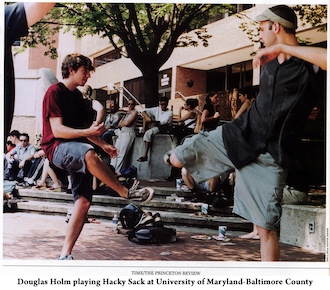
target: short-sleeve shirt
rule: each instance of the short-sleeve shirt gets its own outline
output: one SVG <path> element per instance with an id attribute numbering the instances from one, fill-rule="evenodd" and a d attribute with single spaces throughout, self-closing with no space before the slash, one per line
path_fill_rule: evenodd
<path id="1" fill-rule="evenodd" d="M 56 147 L 59 143 L 69 141 L 66 139 L 55 138 L 51 128 L 50 121 L 50 117 L 61 117 L 63 121 L 63 125 L 76 129 L 85 129 L 90 126 L 89 113 L 84 103 L 83 95 L 81 93 L 77 88 L 73 92 L 67 88 L 63 83 L 59 82 L 50 86 L 44 97 L 43 104 L 43 125 L 42 148 L 45 152 L 48 159 L 51 161 Z M 70 139 L 70 141 L 76 141 L 87 142 L 87 138 L 81 138 L 77 139 Z"/>
<path id="2" fill-rule="evenodd" d="M 117 112 L 113 113 L 109 113 L 106 118 L 105 123 L 106 130 L 107 129 L 111 128 L 113 129 L 117 129 L 118 127 L 118 125 L 122 117 L 121 113 L 120 112 Z"/>
<path id="3" fill-rule="evenodd" d="M 170 124 L 172 121 L 173 113 L 171 110 L 167 109 L 166 111 L 161 111 L 163 110 L 159 107 L 154 107 L 152 108 L 148 108 L 144 110 L 154 121 L 159 121 L 160 123 L 158 124 L 163 125 Z"/>
<path id="4" fill-rule="evenodd" d="M 294 155 L 297 142 L 299 139 L 299 134 L 305 124 L 316 98 L 313 88 L 313 83 L 315 75 L 311 65 L 295 57 L 293 57 L 279 65 L 277 58 L 263 66 L 260 81 L 260 88 L 259 93 L 249 110 L 243 115 L 229 123 L 223 125 L 223 140 L 230 159 L 236 168 L 240 168 L 251 162 L 255 159 L 262 153 L 269 152 L 276 162 L 283 166 L 288 166 L 291 160 L 295 158 Z"/>
<path id="5" fill-rule="evenodd" d="M 27 144 L 25 147 L 18 145 L 10 151 L 10 154 L 14 155 L 15 154 L 17 155 L 17 159 L 20 161 L 22 161 L 35 154 L 36 150 L 34 146 L 31 144 Z"/>

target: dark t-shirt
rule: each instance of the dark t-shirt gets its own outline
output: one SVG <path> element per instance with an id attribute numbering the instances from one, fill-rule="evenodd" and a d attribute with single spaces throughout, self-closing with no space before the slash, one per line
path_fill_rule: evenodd
<path id="1" fill-rule="evenodd" d="M 28 29 L 24 6 L 23 3 L 19 3 L 11 5 L 5 5 L 5 72 L 4 76 L 5 92 L 4 104 L 5 110 L 5 116 L 4 121 L 5 127 L 4 129 L 5 137 L 7 136 L 10 130 L 11 125 L 13 116 L 15 99 L 15 82 L 13 61 L 11 47 L 13 43 L 21 37 L 27 35 Z"/>
<path id="2" fill-rule="evenodd" d="M 92 125 L 93 121 L 95 121 L 96 117 L 96 112 L 93 108 L 93 100 L 84 98 L 83 101 L 84 101 L 84 105 L 87 111 L 86 120 L 86 122 L 89 126 Z"/>
<path id="3" fill-rule="evenodd" d="M 214 119 L 214 120 L 207 122 L 203 123 L 203 130 L 208 131 L 214 130 L 218 125 L 219 124 L 219 120 L 218 119 Z M 215 112 L 216 112 L 213 105 L 211 104 L 205 104 L 202 111 L 207 110 L 209 113 L 208 117 L 210 117 L 214 116 Z"/>
<path id="4" fill-rule="evenodd" d="M 263 66 L 260 82 L 260 90 L 256 100 L 245 114 L 229 123 L 223 125 L 223 140 L 230 159 L 237 168 L 240 168 L 251 162 L 262 153 L 269 152 L 277 163 L 283 166 L 288 166 L 291 159 L 294 159 L 295 147 L 299 138 L 299 134 L 305 124 L 307 119 L 316 99 L 315 92 L 313 89 L 314 74 L 311 65 L 295 57 L 292 57 L 280 65 L 276 59 Z"/>
<path id="5" fill-rule="evenodd" d="M 65 139 L 59 139 L 54 137 L 49 120 L 50 117 L 61 117 L 63 120 L 63 125 L 76 129 L 83 129 L 87 128 L 91 125 L 89 117 L 90 113 L 85 104 L 81 92 L 77 89 L 70 91 L 62 82 L 51 85 L 45 95 L 43 102 L 43 125 L 42 148 L 45 152 L 48 159 L 51 161 L 56 147 L 59 143 L 69 141 Z M 88 142 L 84 137 L 79 139 L 74 139 L 76 141 Z M 73 142 L 73 138 L 69 140 Z"/>

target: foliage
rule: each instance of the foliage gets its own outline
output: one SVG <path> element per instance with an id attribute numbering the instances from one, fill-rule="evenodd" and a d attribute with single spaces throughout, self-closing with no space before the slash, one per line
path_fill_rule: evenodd
<path id="1" fill-rule="evenodd" d="M 212 36 L 207 34 L 207 30 L 201 27 L 206 24 L 209 19 L 222 12 L 232 13 L 234 8 L 230 5 L 194 4 L 172 4 L 129 3 L 125 4 L 105 3 L 84 3 L 58 3 L 44 19 L 31 28 L 28 36 L 23 39 L 23 48 L 29 47 L 33 47 L 39 43 L 43 44 L 49 48 L 48 54 L 53 58 L 57 58 L 57 52 L 53 35 L 63 28 L 66 32 L 71 30 L 76 37 L 81 38 L 87 35 L 98 35 L 103 38 L 107 37 L 112 45 L 125 56 L 132 58 L 131 51 L 138 52 L 143 54 L 154 53 L 158 54 L 176 46 L 197 46 L 200 42 L 205 46 L 209 45 L 207 40 Z M 196 38 L 186 36 L 179 38 L 182 34 L 195 29 Z"/>
<path id="2" fill-rule="evenodd" d="M 113 3 L 92 3 L 58 3 L 42 21 L 31 28 L 28 36 L 24 40 L 24 47 L 31 46 L 41 43 L 49 48 L 47 53 L 53 58 L 58 57 L 53 37 L 62 27 L 66 33 L 71 30 L 76 37 L 81 38 L 87 35 L 97 35 L 102 38 L 107 38 L 111 44 L 122 56 L 130 58 L 141 72 L 144 79 L 144 94 L 147 108 L 158 103 L 158 73 L 160 68 L 168 59 L 176 46 L 197 46 L 200 42 L 204 46 L 208 46 L 208 40 L 211 36 L 204 27 L 210 19 L 220 13 L 232 14 L 236 7 L 228 4 L 178 4 L 170 3 L 166 4 L 136 3 L 127 3 L 123 4 Z M 181 37 L 185 32 L 194 31 L 195 37 L 189 36 Z"/>
<path id="3" fill-rule="evenodd" d="M 295 11 L 302 22 L 301 25 L 310 24 L 314 28 L 318 28 L 318 31 L 326 32 L 327 27 L 326 22 L 327 24 L 327 5 L 297 5 L 292 7 L 294 11 Z M 236 14 L 237 17 L 242 20 L 240 27 L 247 35 L 250 40 L 255 43 L 259 42 L 259 31 L 257 23 L 252 19 L 248 17 L 245 11 Z M 299 38 L 299 42 L 303 43 L 307 43 L 306 40 L 300 39 Z"/>
<path id="4" fill-rule="evenodd" d="M 298 13 L 298 14 L 303 26 L 307 24 L 308 23 L 314 28 L 318 28 L 318 31 L 326 32 L 327 28 L 327 5 L 297 5 L 292 8 Z"/>

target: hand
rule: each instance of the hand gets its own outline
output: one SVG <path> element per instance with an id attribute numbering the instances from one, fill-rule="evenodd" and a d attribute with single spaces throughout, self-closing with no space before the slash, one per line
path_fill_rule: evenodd
<path id="1" fill-rule="evenodd" d="M 107 144 L 102 147 L 102 148 L 110 157 L 111 158 L 115 158 L 118 154 L 119 152 L 117 148 L 110 144 Z"/>
<path id="2" fill-rule="evenodd" d="M 104 122 L 103 122 L 99 124 L 95 122 L 90 126 L 89 131 L 90 131 L 89 134 L 91 136 L 101 136 L 106 130 L 104 124 Z"/>
<path id="3" fill-rule="evenodd" d="M 19 164 L 19 168 L 23 168 L 25 163 L 25 160 L 22 160 Z"/>
<path id="4" fill-rule="evenodd" d="M 218 112 L 216 112 L 213 117 L 215 118 L 219 118 L 220 117 L 220 113 Z"/>
<path id="5" fill-rule="evenodd" d="M 35 159 L 40 158 L 45 156 L 45 152 L 42 150 L 37 151 L 34 155 L 34 157 Z"/>
<path id="6" fill-rule="evenodd" d="M 281 53 L 281 49 L 280 45 L 274 45 L 266 48 L 261 49 L 254 57 L 253 60 L 253 67 L 256 68 L 260 65 L 262 65 L 261 66 L 274 59 Z"/>

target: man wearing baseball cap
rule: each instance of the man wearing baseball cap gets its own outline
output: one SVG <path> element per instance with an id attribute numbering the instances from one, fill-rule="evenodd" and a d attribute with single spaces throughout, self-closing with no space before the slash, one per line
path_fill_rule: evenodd
<path id="1" fill-rule="evenodd" d="M 269 21 L 273 23 L 277 22 L 278 23 L 284 28 L 293 32 L 297 29 L 297 18 L 295 12 L 289 7 L 285 5 L 279 5 L 269 8 L 267 8 L 261 15 L 257 16 L 255 20 L 258 22 L 267 21 Z"/>
<path id="2" fill-rule="evenodd" d="M 262 67 L 259 93 L 249 110 L 238 118 L 217 128 L 210 132 L 198 134 L 188 139 L 181 145 L 175 148 L 169 158 L 169 163 L 173 166 L 180 168 L 184 166 L 197 183 L 219 175 L 229 170 L 235 170 L 236 174 L 234 204 L 233 212 L 255 224 L 260 238 L 261 261 L 275 261 L 279 260 L 280 249 L 278 236 L 281 214 L 281 202 L 287 175 L 287 170 L 293 161 L 297 159 L 297 149 L 299 138 L 299 134 L 305 123 L 316 99 L 314 87 L 314 72 L 310 64 L 288 54 L 281 53 L 275 58 L 268 62 Z M 297 18 L 293 10 L 285 5 L 278 5 L 267 9 L 255 19 L 259 22 L 260 33 L 259 39 L 266 47 L 278 44 L 298 46 L 295 31 L 297 27 Z M 213 150 L 204 150 L 211 147 Z"/>

